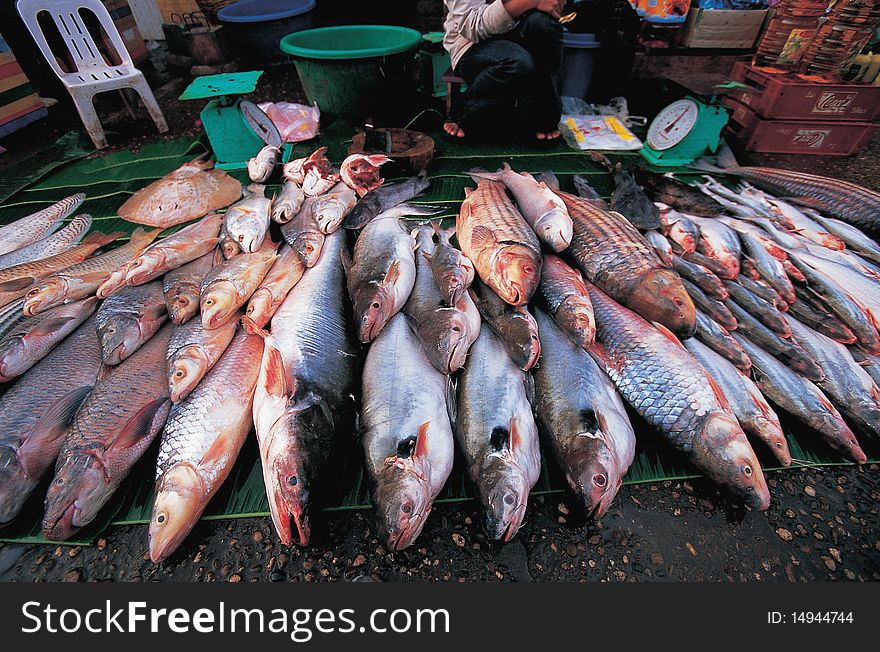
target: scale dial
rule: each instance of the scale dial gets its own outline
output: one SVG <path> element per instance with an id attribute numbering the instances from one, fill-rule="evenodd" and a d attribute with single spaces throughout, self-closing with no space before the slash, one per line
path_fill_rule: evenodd
<path id="1" fill-rule="evenodd" d="M 690 134 L 697 122 L 700 110 L 698 104 L 690 99 L 681 99 L 665 107 L 653 120 L 648 130 L 647 143 L 653 150 L 661 151 L 669 149 L 680 143 Z"/>

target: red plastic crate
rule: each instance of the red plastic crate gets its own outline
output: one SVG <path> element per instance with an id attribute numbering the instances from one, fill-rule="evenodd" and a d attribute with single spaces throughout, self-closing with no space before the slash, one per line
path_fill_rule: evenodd
<path id="1" fill-rule="evenodd" d="M 880 117 L 880 87 L 869 84 L 839 83 L 811 81 L 793 73 L 779 74 L 768 73 L 745 62 L 737 62 L 731 73 L 732 79 L 748 85 L 759 91 L 755 92 L 744 89 L 731 89 L 728 96 L 750 107 L 762 117 L 776 119 L 808 119 L 828 121 L 849 121 L 870 122 Z"/>
<path id="2" fill-rule="evenodd" d="M 746 151 L 770 153 L 801 154 L 832 156 L 846 156 L 856 153 L 865 147 L 880 124 L 865 122 L 857 122 L 802 120 L 769 120 L 763 119 L 749 107 L 726 97 L 724 104 L 733 112 L 727 130 L 741 142 Z"/>

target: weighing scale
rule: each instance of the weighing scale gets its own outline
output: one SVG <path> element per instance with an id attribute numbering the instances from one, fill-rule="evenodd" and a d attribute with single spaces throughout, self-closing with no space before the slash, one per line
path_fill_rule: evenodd
<path id="1" fill-rule="evenodd" d="M 215 167 L 230 170 L 246 169 L 248 159 L 253 157 L 266 145 L 282 146 L 281 136 L 271 119 L 253 103 L 238 97 L 253 92 L 263 71 L 252 71 L 239 73 L 222 74 L 198 77 L 187 87 L 179 99 L 184 100 L 210 99 L 200 114 L 200 118 L 216 159 Z M 282 147 L 282 162 L 288 162 L 293 147 L 288 143 Z"/>
<path id="2" fill-rule="evenodd" d="M 698 158 L 717 150 L 721 137 L 721 132 L 728 122 L 729 114 L 725 108 L 717 104 L 707 104 L 691 96 L 687 96 L 670 104 L 660 111 L 651 123 L 641 154 L 653 165 L 663 167 L 678 167 L 688 165 Z"/>

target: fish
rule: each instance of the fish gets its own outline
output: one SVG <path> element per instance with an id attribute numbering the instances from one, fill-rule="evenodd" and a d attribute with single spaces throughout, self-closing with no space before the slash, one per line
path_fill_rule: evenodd
<path id="1" fill-rule="evenodd" d="M 201 283 L 213 265 L 213 254 L 208 253 L 165 274 L 162 280 L 164 297 L 168 314 L 172 323 L 178 325 L 185 323 L 197 314 L 199 309 Z"/>
<path id="2" fill-rule="evenodd" d="M 635 455 L 636 436 L 620 395 L 608 376 L 585 350 L 571 342 L 545 312 L 536 309 L 536 317 L 544 344 L 540 363 L 532 373 L 535 384 L 535 406 L 538 423 L 545 433 L 569 487 L 589 514 L 598 519 L 604 515 L 617 494 Z"/>
<path id="3" fill-rule="evenodd" d="M 305 199 L 305 196 L 300 186 L 294 181 L 286 180 L 282 185 L 279 191 L 272 199 L 271 216 L 272 221 L 280 224 L 284 224 L 291 220 L 300 210 Z"/>
<path id="4" fill-rule="evenodd" d="M 684 252 L 679 252 L 678 255 L 683 259 L 691 263 L 699 265 L 711 271 L 718 277 L 723 279 L 732 276 L 730 268 L 718 260 L 695 251 L 690 253 Z M 746 257 L 741 260 L 741 269 L 743 269 L 751 263 Z M 760 279 L 760 274 L 755 273 Z"/>
<path id="5" fill-rule="evenodd" d="M 875 263 L 880 265 L 880 245 L 874 240 L 855 227 L 845 222 L 832 218 L 828 218 L 815 211 L 810 211 L 809 216 L 829 232 L 844 242 L 846 246 L 853 250 L 863 257 Z"/>
<path id="6" fill-rule="evenodd" d="M 184 324 L 175 325 L 169 338 L 166 353 L 167 380 L 170 400 L 174 403 L 178 403 L 187 397 L 216 363 L 230 344 L 237 330 L 239 319 L 231 319 L 216 329 L 205 329 L 200 320 L 191 320 Z"/>
<path id="7" fill-rule="evenodd" d="M 339 182 L 326 193 L 316 198 L 312 208 L 315 218 L 322 233 L 327 234 L 333 233 L 341 226 L 344 219 L 357 202 L 357 194 L 343 182 Z"/>
<path id="8" fill-rule="evenodd" d="M 481 330 L 458 384 L 454 433 L 464 457 L 469 476 L 476 487 L 483 513 L 486 532 L 494 540 L 508 542 L 516 536 L 526 512 L 529 492 L 537 481 L 541 470 L 541 460 L 537 427 L 532 413 L 531 396 L 531 382 L 526 372 L 521 371 L 508 355 L 504 346 L 489 327 Z"/>
<path id="9" fill-rule="evenodd" d="M 755 454 L 717 385 L 697 361 L 665 327 L 651 324 L 634 312 L 616 302 L 594 285 L 587 283 L 597 320 L 597 340 L 589 351 L 603 367 L 626 401 L 708 477 L 755 509 L 764 510 L 769 506 L 770 496 L 764 476 Z"/>
<path id="10" fill-rule="evenodd" d="M 682 215 L 678 215 L 662 227 L 663 231 L 668 238 L 673 242 L 685 253 L 692 253 L 696 251 L 700 233 L 700 230 L 696 223 Z"/>
<path id="11" fill-rule="evenodd" d="M 94 386 L 102 366 L 99 346 L 95 330 L 94 319 L 90 318 L 51 351 L 0 397 L 0 524 L 9 522 L 16 517 L 43 476 L 54 463 L 63 443 L 67 429 L 78 408 Z"/>
<path id="12" fill-rule="evenodd" d="M 117 365 L 130 356 L 156 333 L 168 319 L 165 300 L 161 282 L 157 280 L 143 285 L 127 287 L 115 293 L 103 301 L 96 315 L 96 330 L 101 345 L 103 362 L 107 365 Z"/>
<path id="13" fill-rule="evenodd" d="M 74 212 L 85 199 L 86 195 L 79 193 L 65 198 L 46 208 L 0 227 L 0 255 L 9 253 L 35 243 L 55 232 L 66 217 Z"/>
<path id="14" fill-rule="evenodd" d="M 736 318 L 739 324 L 737 331 L 741 332 L 793 370 L 809 380 L 816 382 L 821 381 L 824 377 L 824 372 L 818 364 L 800 345 L 793 337 L 785 338 L 781 337 L 770 329 L 733 301 L 728 300 L 726 304 Z"/>
<path id="15" fill-rule="evenodd" d="M 77 411 L 69 427 L 56 463 L 54 476 L 46 495 L 42 525 L 43 535 L 49 540 L 66 540 L 92 522 L 164 426 L 170 409 L 163 361 L 171 327 L 166 326 L 122 364 L 111 367 L 96 383 Z"/>
<path id="16" fill-rule="evenodd" d="M 866 457 L 855 436 L 838 411 L 821 389 L 809 380 L 796 373 L 742 334 L 735 333 L 734 336 L 748 353 L 753 362 L 753 376 L 756 384 L 764 395 L 794 417 L 816 431 L 826 443 L 846 457 L 859 464 L 865 464 Z"/>
<path id="17" fill-rule="evenodd" d="M 848 349 L 854 360 L 865 370 L 878 386 L 880 386 L 880 356 L 875 356 L 867 353 L 858 346 L 850 346 Z"/>
<path id="18" fill-rule="evenodd" d="M 639 168 L 633 170 L 637 180 L 654 200 L 670 206 L 681 212 L 696 216 L 713 217 L 725 213 L 725 207 L 710 197 L 692 187 L 687 183 L 679 180 L 670 173 L 662 174 Z"/>
<path id="19" fill-rule="evenodd" d="M 215 212 L 152 244 L 128 264 L 115 271 L 97 288 L 96 295 L 104 299 L 124 285 L 143 285 L 212 251 L 219 242 L 219 233 L 224 217 Z"/>
<path id="20" fill-rule="evenodd" d="M 271 176 L 281 159 L 282 153 L 280 147 L 273 145 L 266 145 L 252 158 L 248 159 L 247 164 L 248 175 L 251 181 L 258 184 L 266 183 Z"/>
<path id="21" fill-rule="evenodd" d="M 675 255 L 672 258 L 672 267 L 681 277 L 696 286 L 708 296 L 719 301 L 723 301 L 727 299 L 729 295 L 729 291 L 719 277 L 710 270 L 700 265 L 686 260 L 679 256 Z"/>
<path id="22" fill-rule="evenodd" d="M 443 301 L 449 306 L 456 305 L 474 281 L 475 273 L 473 262 L 458 249 L 451 245 L 450 238 L 455 232 L 455 227 L 448 229 L 443 229 L 437 221 L 430 221 L 439 241 L 431 253 L 421 250 L 421 255 L 430 262 L 431 270 Z"/>
<path id="23" fill-rule="evenodd" d="M 284 244 L 279 251 L 278 257 L 270 269 L 248 301 L 246 315 L 262 328 L 268 323 L 290 291 L 303 277 L 306 267 L 298 253 L 288 245 Z"/>
<path id="24" fill-rule="evenodd" d="M 503 300 L 514 306 L 527 304 L 538 285 L 542 263 L 540 245 L 534 232 L 506 195 L 503 183 L 479 178 L 477 190 L 465 189 L 466 196 L 456 220 L 456 232 L 459 244 L 465 255 L 472 261 L 481 280 L 494 290 Z"/>
<path id="25" fill-rule="evenodd" d="M 571 195 L 560 193 L 574 222 L 574 232 L 570 252 L 588 281 L 595 284 L 617 300 L 648 319 L 662 323 L 675 333 L 686 337 L 693 334 L 695 327 L 695 307 L 676 272 L 666 267 L 654 249 L 630 223 L 616 213 L 603 211 Z"/>
<path id="26" fill-rule="evenodd" d="M 218 251 L 223 259 L 227 260 L 241 253 L 242 253 L 241 248 L 237 242 L 226 232 L 225 223 L 221 228 L 219 236 Z"/>
<path id="27" fill-rule="evenodd" d="M 880 354 L 880 335 L 878 331 L 877 324 L 865 309 L 858 299 L 852 296 L 847 288 L 841 287 L 836 280 L 823 271 L 812 267 L 801 261 L 799 257 L 795 257 L 791 260 L 805 276 L 811 291 L 820 297 L 824 303 L 855 335 L 860 345 L 868 352 L 874 354 Z"/>
<path id="28" fill-rule="evenodd" d="M 314 197 L 323 194 L 340 181 L 340 175 L 336 173 L 330 161 L 326 156 L 327 147 L 321 147 L 307 157 L 296 159 L 287 163 L 283 167 L 283 173 L 286 178 L 301 185 L 305 197 Z"/>
<path id="29" fill-rule="evenodd" d="M 470 295 L 465 292 L 455 304 L 449 305 L 444 301 L 431 270 L 431 264 L 427 258 L 416 256 L 416 278 L 412 291 L 402 309 L 423 347 L 425 352 L 435 369 L 446 374 L 454 373 L 463 366 L 468 353 L 479 334 L 481 322 L 480 314 Z M 432 256 L 435 252 L 433 238 L 434 228 L 430 225 L 421 225 L 414 233 L 419 251 Z"/>
<path id="30" fill-rule="evenodd" d="M 0 271 L 0 306 L 4 306 L 26 295 L 36 282 L 54 273 L 86 260 L 94 252 L 119 238 L 123 236 L 124 232 L 116 232 L 109 234 L 94 232 L 85 238 L 82 243 L 67 251 L 47 258 L 20 264 Z"/>
<path id="31" fill-rule="evenodd" d="M 353 256 L 349 261 L 346 250 L 343 258 L 347 276 L 347 288 L 353 306 L 358 338 L 365 343 L 373 341 L 392 317 L 403 307 L 409 297 L 415 283 L 416 265 L 414 256 L 415 240 L 400 222 L 401 209 L 392 209 L 371 221 L 362 231 L 355 244 Z"/>
<path id="32" fill-rule="evenodd" d="M 602 210 L 610 210 L 610 206 L 606 200 L 595 190 L 583 176 L 579 175 L 574 175 L 572 180 L 578 196 Z"/>
<path id="33" fill-rule="evenodd" d="M 246 189 L 250 192 L 241 200 L 229 207 L 225 215 L 224 224 L 227 234 L 236 241 L 244 253 L 253 253 L 259 250 L 268 231 L 270 220 L 271 200 L 265 196 L 265 186 L 253 184 Z"/>
<path id="34" fill-rule="evenodd" d="M 84 298 L 91 296 L 113 271 L 137 258 L 158 235 L 162 229 L 146 231 L 139 226 L 132 234 L 128 242 L 116 248 L 67 267 L 36 282 L 25 294 L 24 313 L 32 316 L 62 303 Z"/>
<path id="35" fill-rule="evenodd" d="M 450 381 L 447 376 L 434 369 L 403 315 L 394 316 L 369 348 L 363 369 L 360 435 L 365 454 L 367 474 L 371 484 L 379 541 L 390 551 L 399 551 L 411 545 L 421 532 L 432 508 L 433 501 L 446 482 L 453 467 L 454 441 L 447 404 Z"/>
<path id="36" fill-rule="evenodd" d="M 735 330 L 738 326 L 738 321 L 727 305 L 727 301 L 720 301 L 708 296 L 703 290 L 685 279 L 681 279 L 683 284 L 697 308 L 703 311 L 712 319 L 729 331 Z"/>
<path id="37" fill-rule="evenodd" d="M 321 230 L 313 209 L 316 198 L 306 198 L 298 214 L 281 227 L 281 232 L 287 244 L 298 253 L 307 268 L 314 266 L 320 257 L 325 238 L 325 234 Z"/>
<path id="38" fill-rule="evenodd" d="M 76 246 L 91 226 L 93 218 L 85 213 L 72 218 L 71 222 L 53 234 L 31 244 L 7 253 L 0 256 L 0 270 L 24 263 L 36 261 L 66 252 Z"/>
<path id="39" fill-rule="evenodd" d="M 374 218 L 387 210 L 412 199 L 429 187 L 431 183 L 425 172 L 400 182 L 385 183 L 365 194 L 351 210 L 343 221 L 343 228 L 348 229 L 361 229 Z"/>
<path id="40" fill-rule="evenodd" d="M 647 195 L 630 172 L 626 170 L 620 162 L 614 164 L 605 156 L 597 152 L 590 152 L 590 156 L 595 160 L 603 164 L 612 174 L 615 186 L 610 203 L 611 210 L 620 213 L 634 226 L 640 229 L 658 229 L 661 225 L 659 210 Z"/>
<path id="41" fill-rule="evenodd" d="M 718 219 L 688 215 L 689 219 L 699 228 L 699 237 L 697 241 L 697 252 L 716 261 L 726 271 L 719 276 L 728 280 L 734 280 L 740 272 L 742 253 L 742 246 L 737 232 Z"/>
<path id="42" fill-rule="evenodd" d="M 220 359 L 187 398 L 173 406 L 162 431 L 156 467 L 156 483 L 148 533 L 150 557 L 154 564 L 165 560 L 175 551 L 194 527 L 208 503 L 227 478 L 251 429 L 253 398 L 259 371 L 263 345 L 261 338 L 240 330 Z"/>
<path id="43" fill-rule="evenodd" d="M 728 210 L 741 217 L 769 217 L 773 214 L 768 204 L 759 197 L 750 196 L 740 190 L 734 190 L 710 176 L 704 176 L 705 182 L 696 186 L 725 206 Z"/>
<path id="44" fill-rule="evenodd" d="M 117 214 L 125 220 L 148 226 L 166 228 L 190 221 L 227 206 L 238 200 L 243 192 L 240 182 L 222 170 L 214 168 L 214 162 L 196 159 L 183 165 L 137 191 L 117 210 Z"/>
<path id="45" fill-rule="evenodd" d="M 358 197 L 362 197 L 367 193 L 381 186 L 384 180 L 380 176 L 380 167 L 393 159 L 383 154 L 368 154 L 354 153 L 344 159 L 340 167 L 340 175 L 344 183 L 356 192 Z"/>
<path id="46" fill-rule="evenodd" d="M 545 256 L 539 286 L 539 294 L 548 313 L 573 342 L 586 350 L 594 341 L 596 328 L 593 310 L 587 289 L 580 273 L 569 266 L 559 257 L 549 254 Z"/>
<path id="47" fill-rule="evenodd" d="M 792 460 L 787 441 L 778 417 L 755 384 L 729 361 L 695 338 L 691 338 L 683 342 L 688 351 L 700 362 L 719 387 L 727 400 L 734 415 L 746 433 L 762 441 L 781 464 L 786 467 L 791 465 Z"/>
<path id="48" fill-rule="evenodd" d="M 655 230 L 646 230 L 643 234 L 646 239 L 654 248 L 663 263 L 666 267 L 673 267 L 673 250 L 669 240 L 661 233 Z"/>
<path id="49" fill-rule="evenodd" d="M 6 382 L 25 373 L 52 351 L 63 339 L 75 330 L 94 313 L 98 303 L 95 297 L 59 306 L 37 316 L 26 318 L 5 334 L 0 341 L 0 382 Z"/>
<path id="50" fill-rule="evenodd" d="M 506 303 L 490 288 L 477 279 L 469 288 L 468 292 L 486 323 L 498 334 L 516 365 L 525 372 L 531 369 L 539 358 L 541 349 L 536 322 L 526 306 L 513 307 Z"/>
<path id="51" fill-rule="evenodd" d="M 351 335 L 341 254 L 345 247 L 345 234 L 341 231 L 327 236 L 327 255 L 322 257 L 317 266 L 306 271 L 301 281 L 291 290 L 273 318 L 271 335 L 260 331 L 248 318 L 244 318 L 245 328 L 258 333 L 264 338 L 264 347 L 253 407 L 253 418 L 259 443 L 263 474 L 273 522 L 282 544 L 308 545 L 311 537 L 310 505 L 316 480 L 327 465 L 338 432 L 351 432 L 354 403 L 352 395 L 360 367 L 359 346 Z"/>
<path id="52" fill-rule="evenodd" d="M 789 305 L 779 294 L 777 291 L 762 280 L 756 280 L 741 274 L 736 277 L 735 282 L 753 294 L 772 304 L 779 310 L 784 312 L 788 309 Z"/>
<path id="53" fill-rule="evenodd" d="M 535 180 L 545 185 L 552 190 L 556 191 L 560 189 L 560 183 L 558 177 L 551 171 L 543 171 L 533 175 Z"/>
<path id="54" fill-rule="evenodd" d="M 781 213 L 784 224 L 789 225 L 789 229 L 799 236 L 828 249 L 841 250 L 846 247 L 845 241 L 824 229 L 821 225 L 803 213 L 794 206 L 776 198 L 768 197 L 769 202 Z"/>
<path id="55" fill-rule="evenodd" d="M 547 244 L 555 253 L 568 248 L 572 235 L 572 221 L 565 205 L 551 189 L 535 180 L 529 173 L 516 173 L 508 163 L 504 163 L 502 169 L 494 173 L 472 170 L 470 173 L 472 177 L 503 183 L 513 195 L 522 216 L 540 240 Z"/>
<path id="56" fill-rule="evenodd" d="M 817 309 L 814 305 L 801 300 L 799 300 L 790 306 L 788 312 L 805 325 L 837 342 L 847 345 L 856 344 L 857 338 L 850 328 L 829 312 Z"/>
<path id="57" fill-rule="evenodd" d="M 697 161 L 696 165 L 702 169 L 734 175 L 774 194 L 788 198 L 798 198 L 799 202 L 853 225 L 876 230 L 880 224 L 880 193 L 840 179 L 775 168 L 739 165 L 728 148 L 719 153 L 718 166 L 712 165 L 705 161 Z"/>
<path id="58" fill-rule="evenodd" d="M 244 305 L 259 286 L 277 258 L 275 245 L 267 238 L 258 252 L 239 255 L 212 268 L 203 279 L 200 290 L 200 309 L 203 326 L 207 329 L 217 328 L 233 318 L 240 307 Z"/>
<path id="59" fill-rule="evenodd" d="M 18 299 L 0 309 L 0 338 L 4 337 L 8 333 L 22 322 L 29 319 L 22 311 L 24 300 Z"/>
<path id="60" fill-rule="evenodd" d="M 749 233 L 740 231 L 739 235 L 751 261 L 757 269 L 763 279 L 776 290 L 785 301 L 790 304 L 796 300 L 792 284 L 780 260 L 772 255 L 761 241 Z"/>
<path id="61" fill-rule="evenodd" d="M 695 338 L 699 340 L 741 370 L 748 371 L 751 366 L 751 361 L 739 343 L 731 336 L 729 331 L 701 311 L 697 309 L 697 323 Z"/>
<path id="62" fill-rule="evenodd" d="M 724 284 L 729 293 L 731 300 L 735 302 L 744 310 L 757 319 L 782 338 L 787 338 L 791 336 L 791 331 L 784 317 L 773 304 L 754 294 L 744 287 L 738 284 L 726 280 Z"/>
<path id="63" fill-rule="evenodd" d="M 817 383 L 818 387 L 829 397 L 838 409 L 863 430 L 875 436 L 880 435 L 880 388 L 866 371 L 859 365 L 845 346 L 817 332 L 800 322 L 791 315 L 787 315 L 786 319 L 794 335 L 805 351 L 817 362 L 824 372 L 824 378 Z"/>

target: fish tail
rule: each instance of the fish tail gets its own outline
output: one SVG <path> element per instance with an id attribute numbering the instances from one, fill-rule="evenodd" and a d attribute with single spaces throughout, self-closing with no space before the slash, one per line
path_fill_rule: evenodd
<path id="1" fill-rule="evenodd" d="M 270 333 L 266 330 L 262 328 L 248 315 L 244 315 L 241 319 L 241 323 L 245 331 L 246 332 L 251 335 L 255 335 L 261 337 L 264 341 L 269 337 Z"/>

